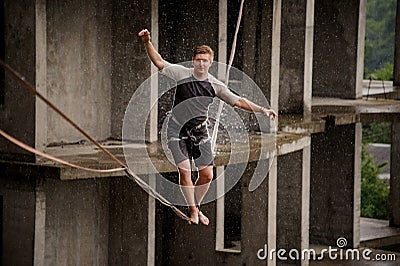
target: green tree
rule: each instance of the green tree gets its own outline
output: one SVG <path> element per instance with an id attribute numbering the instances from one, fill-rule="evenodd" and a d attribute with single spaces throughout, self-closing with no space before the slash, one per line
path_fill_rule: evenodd
<path id="1" fill-rule="evenodd" d="M 365 78 L 367 78 L 368 74 L 384 67 L 387 62 L 393 63 L 394 53 L 395 22 L 397 2 L 396 0 L 368 0 L 367 3 L 366 36 L 365 47 L 365 69 L 366 74 Z"/>
<path id="2" fill-rule="evenodd" d="M 386 164 L 376 165 L 371 155 L 366 152 L 364 146 L 362 148 L 361 189 L 361 216 L 366 217 L 380 219 L 388 219 L 389 213 L 389 194 L 390 188 L 383 181 L 378 178 L 380 169 Z"/>

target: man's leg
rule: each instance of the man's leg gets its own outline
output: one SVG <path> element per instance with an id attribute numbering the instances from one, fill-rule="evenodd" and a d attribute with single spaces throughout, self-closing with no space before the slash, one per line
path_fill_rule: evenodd
<path id="1" fill-rule="evenodd" d="M 205 167 L 198 167 L 199 171 L 199 176 L 195 184 L 195 195 L 197 202 L 198 206 L 200 204 L 208 190 L 211 182 L 213 178 L 213 166 L 207 166 Z M 203 224 L 207 225 L 209 224 L 209 220 L 204 214 L 200 213 L 198 214 L 200 219 L 200 220 Z"/>
<path id="2" fill-rule="evenodd" d="M 198 210 L 196 206 L 196 203 L 194 195 L 194 186 L 191 177 L 191 168 L 190 164 L 189 159 L 186 159 L 178 164 L 179 176 L 179 182 L 181 190 L 184 196 L 189 208 L 190 212 L 190 218 L 193 223 L 198 224 Z"/>

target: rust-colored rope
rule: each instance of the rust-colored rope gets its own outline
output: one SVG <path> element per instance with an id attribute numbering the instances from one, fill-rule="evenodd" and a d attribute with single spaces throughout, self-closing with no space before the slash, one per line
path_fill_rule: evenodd
<path id="1" fill-rule="evenodd" d="M 109 173 L 114 172 L 123 171 L 127 168 L 123 168 L 101 169 L 96 169 L 84 167 L 71 163 L 51 155 L 47 154 L 36 149 L 31 147 L 24 143 L 11 136 L 2 130 L 0 128 L 0 135 L 1 135 L 8 140 L 14 144 L 27 151 L 35 154 L 50 160 L 60 163 L 64 165 L 83 170 L 92 172 L 103 173 Z"/>
<path id="2" fill-rule="evenodd" d="M 49 159 L 78 169 L 95 172 L 98 172 L 124 171 L 127 177 L 135 182 L 152 196 L 157 199 L 163 204 L 169 207 L 180 217 L 185 220 L 190 221 L 190 218 L 181 211 L 161 195 L 129 169 L 126 165 L 117 158 L 92 137 L 81 128 L 45 97 L 41 94 L 21 75 L 0 59 L 0 66 L 1 66 L 16 79 L 22 83 L 29 91 L 47 104 L 51 108 L 55 111 L 76 129 L 88 139 L 117 164 L 120 168 L 109 169 L 104 170 L 87 168 L 76 165 L 39 151 L 23 143 L 12 137 L 0 129 L 0 134 L 13 143 L 33 153 Z"/>

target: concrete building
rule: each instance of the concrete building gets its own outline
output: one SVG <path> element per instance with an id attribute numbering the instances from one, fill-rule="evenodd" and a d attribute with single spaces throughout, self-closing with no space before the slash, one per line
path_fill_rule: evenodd
<path id="1" fill-rule="evenodd" d="M 390 228 L 400 227 L 400 154 L 400 108 L 399 93 L 389 94 L 395 99 L 379 100 L 362 98 L 366 0 L 352 1 L 305 1 L 246 1 L 234 65 L 254 80 L 274 109 L 280 111 L 278 131 L 275 137 L 276 157 L 266 179 L 255 191 L 249 192 L 248 185 L 258 164 L 266 164 L 260 158 L 260 144 L 251 145 L 249 160 L 234 163 L 245 168 L 243 176 L 234 188 L 224 196 L 203 206 L 211 221 L 209 227 L 188 225 L 121 173 L 97 174 L 59 165 L 30 154 L 0 137 L 0 257 L 3 265 L 188 265 L 261 265 L 310 264 L 309 260 L 261 260 L 257 254 L 262 248 L 304 250 L 316 246 L 336 246 L 339 237 L 347 240 L 346 248 L 359 248 L 362 244 L 360 213 L 361 151 L 361 122 L 392 122 L 391 165 L 391 201 Z M 167 61 L 174 62 L 191 60 L 191 48 L 198 44 L 207 43 L 216 51 L 216 62 L 227 63 L 239 8 L 239 1 L 166 1 L 162 0 L 134 1 L 95 0 L 77 1 L 22 1 L 0 0 L 0 56 L 20 73 L 44 95 L 94 138 L 100 141 L 120 159 L 124 160 L 121 142 L 125 108 L 136 89 L 155 72 L 136 34 L 143 28 L 151 29 L 153 43 Z M 0 129 L 39 150 L 87 167 L 111 168 L 115 165 L 80 134 L 40 100 L 29 94 L 20 83 L 2 70 L 0 74 Z M 169 101 L 167 95 L 150 113 L 146 122 L 137 126 L 146 130 L 146 143 L 140 144 L 134 161 L 138 164 L 136 173 L 145 179 L 153 179 L 156 174 L 149 165 L 156 164 L 158 171 L 172 180 L 177 178 L 175 167 L 159 156 L 161 149 L 159 133 Z M 159 94 L 158 81 L 151 80 L 150 90 L 142 105 L 147 109 Z M 229 153 L 222 153 L 216 159 L 215 174 L 221 174 L 229 161 Z M 400 82 L 400 56 L 395 56 L 394 92 Z M 400 46 L 400 32 L 396 30 L 396 54 Z M 143 160 L 143 149 L 149 151 L 151 162 Z M 251 123 L 253 117 L 248 116 L 246 122 Z M 396 19 L 399 30 L 400 15 Z"/>

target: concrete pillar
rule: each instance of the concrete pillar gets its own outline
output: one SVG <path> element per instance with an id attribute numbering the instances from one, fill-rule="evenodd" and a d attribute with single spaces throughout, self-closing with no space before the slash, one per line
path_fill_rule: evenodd
<path id="1" fill-rule="evenodd" d="M 397 0 L 396 20 L 395 33 L 395 46 L 394 65 L 394 76 L 393 85 L 398 86 L 400 86 L 400 0 Z"/>
<path id="2" fill-rule="evenodd" d="M 36 77 L 35 86 L 37 91 L 45 97 L 47 97 L 47 30 L 46 25 L 47 21 L 46 14 L 46 0 L 37 0 L 36 3 L 36 11 L 35 13 L 36 23 Z M 42 101 L 38 99 L 35 107 L 36 111 L 35 124 L 35 145 L 36 149 L 43 151 L 47 144 L 47 114 L 48 108 L 46 104 Z"/>
<path id="3" fill-rule="evenodd" d="M 353 99 L 362 97 L 362 83 L 363 53 L 365 30 L 366 0 L 350 1 L 329 1 L 317 0 L 315 3 L 314 48 L 313 83 L 313 95 L 323 97 L 333 97 Z"/>
<path id="4" fill-rule="evenodd" d="M 342 237 L 346 238 L 348 244 L 347 247 L 357 247 L 359 244 L 359 220 L 358 220 L 360 204 L 360 164 L 361 128 L 360 123 L 334 127 L 323 133 L 313 134 L 311 144 L 311 175 L 310 196 L 311 200 L 310 205 L 310 244 L 321 244 L 335 246 L 338 238 Z"/>
<path id="5" fill-rule="evenodd" d="M 309 229 L 310 207 L 310 178 L 311 156 L 311 146 L 309 145 L 303 149 L 302 154 L 302 195 L 301 199 L 302 203 L 301 226 L 301 250 L 309 249 Z M 309 265 L 308 259 L 305 259 L 300 263 L 304 266 Z"/>
<path id="6" fill-rule="evenodd" d="M 277 249 L 277 211 L 278 189 L 278 172 L 277 159 L 275 159 L 270 169 L 268 177 L 268 222 L 267 237 L 268 241 L 267 242 L 269 250 Z M 269 260 L 267 263 L 268 266 L 272 266 L 276 265 L 276 260 Z"/>
<path id="7" fill-rule="evenodd" d="M 228 10 L 227 1 L 225 0 L 219 0 L 218 11 L 219 9 L 219 14 L 218 19 L 219 21 L 218 26 L 219 24 L 218 33 L 218 62 L 226 64 L 228 63 L 227 56 L 227 49 L 228 45 L 227 40 L 227 36 Z M 225 81 L 226 71 L 226 69 L 222 67 L 218 69 L 218 77 L 221 81 Z"/>
<path id="8" fill-rule="evenodd" d="M 45 243 L 46 221 L 46 197 L 45 193 L 40 185 L 37 185 L 35 193 L 35 226 L 34 249 L 34 259 L 33 264 L 36 266 L 42 266 L 46 265 L 45 260 L 45 250 L 46 246 Z"/>
<path id="9" fill-rule="evenodd" d="M 156 245 L 156 200 L 153 196 L 149 194 L 148 197 L 148 221 L 147 225 L 148 229 L 148 237 L 147 244 L 148 242 L 147 253 L 147 264 L 148 266 L 155 265 L 156 253 L 156 249 L 155 251 Z M 151 187 L 156 189 L 156 177 L 158 177 L 154 174 L 149 175 L 149 184 Z"/>
<path id="10" fill-rule="evenodd" d="M 390 226 L 400 227 L 400 163 L 399 165 L 400 157 L 400 122 L 396 121 L 392 123 L 392 131 L 391 135 L 392 139 L 391 141 L 390 178 Z"/>
<path id="11" fill-rule="evenodd" d="M 151 78 L 150 95 L 149 99 L 151 104 L 151 110 L 149 114 L 148 123 L 148 128 L 147 133 L 145 136 L 146 141 L 150 142 L 154 142 L 158 140 L 158 99 L 157 101 L 158 95 L 158 69 L 151 63 Z M 158 0 L 151 0 L 151 32 L 152 42 L 156 50 L 158 50 L 158 46 L 159 30 L 158 25 L 159 27 L 158 18 Z"/>
<path id="12" fill-rule="evenodd" d="M 311 115 L 310 117 L 312 105 L 312 80 L 313 58 L 313 50 L 314 28 L 314 10 L 315 0 L 307 0 L 306 10 L 305 35 L 305 48 L 304 71 L 304 95 L 303 102 L 304 106 L 303 107 L 304 117 L 309 121 L 311 121 Z"/>

